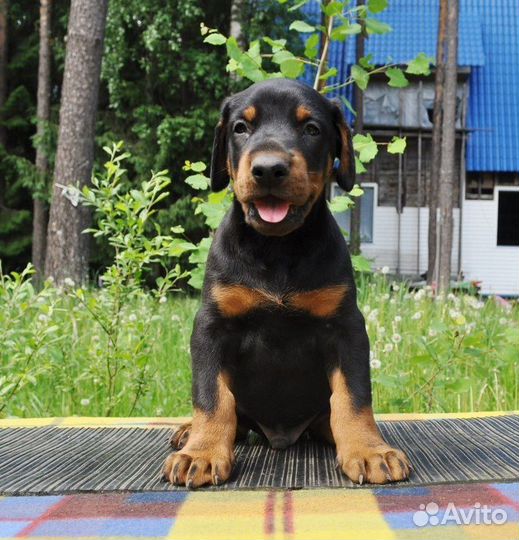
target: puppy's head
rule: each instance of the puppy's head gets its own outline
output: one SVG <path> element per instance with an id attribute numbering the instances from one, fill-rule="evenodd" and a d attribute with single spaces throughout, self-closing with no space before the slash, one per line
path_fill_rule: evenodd
<path id="1" fill-rule="evenodd" d="M 325 98 L 305 84 L 285 79 L 274 79 L 253 85 L 246 90 L 227 99 L 223 105 L 221 118 L 215 133 L 211 169 L 212 190 L 219 191 L 226 187 L 231 177 L 235 195 L 243 210 L 246 222 L 261 234 L 279 236 L 288 234 L 301 226 L 315 203 L 321 196 L 327 179 L 334 177 L 343 190 L 350 191 L 354 184 L 355 166 L 350 132 L 339 105 Z M 333 167 L 336 157 L 340 165 Z"/>

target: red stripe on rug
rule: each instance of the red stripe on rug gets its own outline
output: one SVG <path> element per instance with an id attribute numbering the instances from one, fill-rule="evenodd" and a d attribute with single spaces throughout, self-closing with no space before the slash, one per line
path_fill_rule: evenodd
<path id="1" fill-rule="evenodd" d="M 293 534 L 294 532 L 293 499 L 292 492 L 287 490 L 284 494 L 283 519 L 284 521 L 284 532 L 288 534 Z"/>
<path id="2" fill-rule="evenodd" d="M 58 501 L 58 502 L 47 509 L 42 515 L 35 519 L 28 525 L 23 529 L 16 534 L 16 537 L 25 537 L 30 536 L 33 531 L 40 525 L 44 523 L 51 514 L 57 509 L 63 506 L 67 503 L 70 496 L 65 495 L 62 500 Z"/>
<path id="3" fill-rule="evenodd" d="M 275 528 L 275 507 L 276 491 L 270 491 L 267 495 L 265 506 L 264 517 L 264 529 L 265 535 L 273 535 Z"/>

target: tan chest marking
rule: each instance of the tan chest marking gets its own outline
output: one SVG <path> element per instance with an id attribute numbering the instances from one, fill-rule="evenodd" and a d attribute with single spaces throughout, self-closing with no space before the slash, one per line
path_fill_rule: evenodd
<path id="1" fill-rule="evenodd" d="M 303 311 L 317 317 L 329 317 L 335 314 L 347 292 L 347 285 L 336 285 L 310 291 L 289 293 L 282 296 L 273 294 L 261 289 L 254 289 L 239 285 L 228 285 L 216 284 L 211 288 L 211 293 L 221 313 L 226 317 L 233 317 L 242 316 L 254 310 L 260 309 L 279 308 Z"/>
<path id="2" fill-rule="evenodd" d="M 335 314 L 339 307 L 347 291 L 347 285 L 336 285 L 332 286 L 305 292 L 294 293 L 289 296 L 288 302 L 289 306 L 295 309 L 307 312 L 316 317 L 329 317 Z"/>

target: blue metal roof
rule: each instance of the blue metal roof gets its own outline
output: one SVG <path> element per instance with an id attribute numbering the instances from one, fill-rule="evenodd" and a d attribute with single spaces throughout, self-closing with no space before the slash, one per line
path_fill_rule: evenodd
<path id="1" fill-rule="evenodd" d="M 458 65 L 471 67 L 469 105 L 467 124 L 471 131 L 467 143 L 467 171 L 519 171 L 519 0 L 460 0 L 460 12 Z M 376 17 L 392 26 L 393 31 L 384 35 L 372 35 L 365 42 L 365 54 L 372 54 L 375 64 L 383 64 L 387 62 L 405 63 L 422 51 L 435 58 L 439 7 L 439 0 L 390 0 L 388 9 Z M 329 65 L 339 68 L 339 74 L 333 82 L 344 81 L 349 73 L 349 66 L 355 62 L 355 39 L 350 39 L 342 43 L 333 43 L 330 49 Z M 320 20 L 319 2 L 313 0 L 304 7 L 305 15 L 313 22 Z M 353 90 L 350 86 L 335 93 L 352 101 Z M 313 73 L 309 69 L 303 78 L 310 84 L 313 80 Z"/>
<path id="2" fill-rule="evenodd" d="M 470 79 L 469 109 L 467 118 L 468 128 L 474 130 L 470 133 L 467 146 L 467 169 L 471 171 L 519 171 L 519 1 L 513 0 L 461 0 L 468 9 L 481 16 L 483 45 L 486 57 L 485 66 L 473 67 Z"/>

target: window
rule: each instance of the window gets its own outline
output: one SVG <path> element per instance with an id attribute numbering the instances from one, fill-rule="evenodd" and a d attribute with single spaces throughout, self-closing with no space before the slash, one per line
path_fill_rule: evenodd
<path id="1" fill-rule="evenodd" d="M 491 173 L 469 172 L 471 173 L 467 173 L 466 187 L 465 198 L 472 200 L 480 199 L 481 200 L 491 200 L 494 198 L 495 174 Z"/>
<path id="2" fill-rule="evenodd" d="M 361 243 L 373 243 L 373 234 L 374 212 L 376 198 L 375 197 L 375 185 L 361 185 L 365 193 L 360 197 L 361 211 L 361 222 L 360 227 Z M 334 214 L 335 219 L 341 228 L 345 230 L 348 234 L 350 233 L 351 213 L 349 210 L 338 214 Z M 344 191 L 335 183 L 332 186 L 332 197 L 340 195 L 344 195 Z"/>
<path id="3" fill-rule="evenodd" d="M 466 199 L 490 200 L 494 200 L 494 190 L 495 186 L 519 186 L 519 173 L 513 172 L 467 172 L 465 196 Z"/>
<path id="4" fill-rule="evenodd" d="M 497 242 L 497 246 L 519 246 L 519 191 L 500 190 L 498 198 L 498 213 Z"/>
<path id="5" fill-rule="evenodd" d="M 405 88 L 394 88 L 388 87 L 386 82 L 382 82 L 374 79 L 363 93 L 364 105 L 364 123 L 371 126 L 392 127 L 432 128 L 432 114 L 434 106 L 434 81 L 424 81 L 420 83 L 412 82 Z M 464 92 L 463 83 L 459 82 L 457 86 L 456 97 L 456 127 L 461 128 L 461 111 Z"/>

